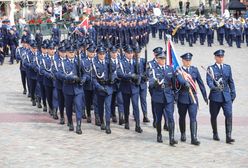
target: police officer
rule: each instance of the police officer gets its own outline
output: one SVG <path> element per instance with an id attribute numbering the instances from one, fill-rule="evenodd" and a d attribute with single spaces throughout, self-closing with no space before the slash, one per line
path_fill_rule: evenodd
<path id="1" fill-rule="evenodd" d="M 223 109 L 225 118 L 226 138 L 226 143 L 230 144 L 235 141 L 235 140 L 231 138 L 232 126 L 232 104 L 236 97 L 236 94 L 234 82 L 232 76 L 231 66 L 226 64 L 224 64 L 224 55 L 225 51 L 221 49 L 214 52 L 215 58 L 216 63 L 208 67 L 207 78 L 207 83 L 210 89 L 210 92 L 209 97 L 210 103 L 209 107 L 211 118 L 211 123 L 213 131 L 213 139 L 217 141 L 219 141 L 220 140 L 218 135 L 217 126 L 217 117 L 221 108 Z"/>
<path id="2" fill-rule="evenodd" d="M 65 46 L 62 46 L 58 48 L 58 53 L 55 55 L 54 60 L 53 72 L 55 77 L 55 87 L 57 90 L 58 103 L 60 115 L 60 123 L 62 126 L 65 122 L 64 115 L 64 109 L 65 105 L 64 101 L 63 84 L 63 79 L 62 81 L 60 76 L 61 74 L 59 67 L 60 68 L 62 67 L 62 63 L 66 58 L 66 50 Z M 55 117 L 57 118 L 56 115 Z"/>
<path id="3" fill-rule="evenodd" d="M 26 68 L 23 63 L 24 60 L 26 56 L 27 46 L 28 40 L 27 38 L 23 38 L 21 41 L 21 46 L 19 46 L 16 50 L 16 57 L 17 59 L 20 63 L 20 71 L 21 77 L 23 88 L 23 94 L 26 94 L 27 93 L 27 89 L 26 80 L 27 80 L 26 73 Z"/>
<path id="4" fill-rule="evenodd" d="M 82 134 L 81 126 L 82 114 L 82 108 L 85 104 L 83 100 L 84 93 L 83 86 L 86 80 L 86 74 L 85 74 L 81 72 L 81 78 L 79 74 L 81 70 L 81 69 L 78 65 L 78 60 L 75 59 L 75 48 L 71 45 L 67 50 L 67 59 L 64 59 L 61 63 L 61 68 L 60 66 L 61 74 L 61 79 L 64 81 L 63 86 L 63 90 L 65 98 L 65 100 L 66 112 L 68 121 L 69 131 L 74 131 L 72 116 L 73 105 L 75 106 L 76 118 L 77 125 L 76 128 L 76 133 L 78 134 Z"/>
<path id="5" fill-rule="evenodd" d="M 87 78 L 83 88 L 84 88 L 85 98 L 86 96 L 85 103 L 86 110 L 87 116 L 87 123 L 91 123 L 91 105 L 95 106 L 94 107 L 95 119 L 95 123 L 98 127 L 99 126 L 101 125 L 99 116 L 98 111 L 97 105 L 97 101 L 95 89 L 93 82 L 93 60 L 95 56 L 96 49 L 95 45 L 92 45 L 87 48 L 87 55 L 86 57 L 82 59 L 82 64 L 81 64 L 83 71 L 87 74 Z"/>
<path id="6" fill-rule="evenodd" d="M 152 94 L 152 100 L 154 103 L 154 108 L 156 115 L 157 140 L 158 143 L 162 143 L 161 123 L 162 116 L 165 110 L 166 113 L 168 118 L 169 138 L 169 142 L 171 146 L 173 146 L 178 143 L 174 138 L 174 127 L 175 127 L 173 115 L 174 111 L 174 92 L 172 87 L 175 85 L 175 75 L 174 71 L 172 67 L 166 65 L 166 55 L 164 51 L 163 51 L 157 54 L 157 63 L 153 71 L 150 71 L 149 81 L 149 85 L 152 89 L 153 87 Z"/>
<path id="7" fill-rule="evenodd" d="M 111 105 L 111 112 L 112 120 L 113 122 L 117 122 L 117 120 L 115 111 L 116 101 L 117 103 L 118 109 L 119 121 L 119 125 L 122 125 L 124 123 L 124 119 L 123 117 L 124 111 L 123 100 L 122 95 L 120 89 L 120 80 L 116 78 L 113 83 L 113 91 Z M 111 57 L 112 69 L 112 74 L 117 74 L 117 70 L 119 66 L 120 58 L 118 58 L 118 48 L 116 46 L 112 46 L 109 51 L 110 51 L 110 55 L 109 56 Z"/>
<path id="8" fill-rule="evenodd" d="M 36 66 L 37 78 L 37 82 L 39 86 L 39 91 L 41 100 L 39 100 L 39 98 L 38 97 L 38 101 L 40 101 L 42 100 L 43 106 L 43 112 L 47 112 L 46 96 L 45 91 L 45 87 L 43 82 L 44 78 L 44 74 L 42 72 L 43 58 L 44 60 L 46 56 L 47 58 L 47 50 L 49 43 L 49 41 L 45 40 L 44 40 L 41 47 L 41 51 L 39 52 L 38 53 L 36 59 Z"/>
<path id="9" fill-rule="evenodd" d="M 208 104 L 208 100 L 205 87 L 197 67 L 191 66 L 191 60 L 193 55 L 190 53 L 186 53 L 181 56 L 183 65 L 178 71 L 179 73 L 177 76 L 177 80 L 178 80 L 181 86 L 181 88 L 178 93 L 178 102 L 177 104 L 179 116 L 179 123 L 181 135 L 181 141 L 184 142 L 186 141 L 185 126 L 185 120 L 187 112 L 188 111 L 190 119 L 191 140 L 191 144 L 198 145 L 201 143 L 197 139 L 197 122 L 196 118 L 198 106 L 198 100 L 195 82 L 199 83 L 198 84 L 204 99 L 207 104 Z M 190 94 L 190 92 L 192 93 L 194 94 Z"/>
<path id="10" fill-rule="evenodd" d="M 134 58 L 136 62 L 136 66 L 135 69 L 136 73 L 140 75 L 141 77 L 141 79 L 139 83 L 139 92 L 141 107 L 143 114 L 143 122 L 150 122 L 150 121 L 147 115 L 147 99 L 146 101 L 147 93 L 147 83 L 148 79 L 146 69 L 146 63 L 144 58 L 140 58 L 141 54 L 141 48 L 138 46 L 137 45 L 134 49 Z"/>
<path id="11" fill-rule="evenodd" d="M 37 73 L 35 71 L 35 61 L 37 53 L 37 44 L 35 40 L 31 40 L 30 45 L 30 50 L 28 50 L 26 57 L 23 62 L 23 63 L 26 68 L 27 77 L 30 89 L 31 98 L 32 104 L 32 106 L 36 106 L 35 93 L 36 86 L 37 82 Z"/>
<path id="12" fill-rule="evenodd" d="M 124 50 L 125 50 L 125 56 L 122 61 L 118 70 L 118 77 L 121 78 L 120 88 L 123 96 L 124 108 L 125 128 L 126 129 L 130 129 L 129 124 L 130 104 L 130 99 L 132 102 L 132 104 L 134 112 L 135 122 L 136 122 L 135 131 L 139 133 L 142 133 L 143 131 L 140 126 L 139 108 L 138 104 L 139 98 L 139 87 L 136 83 L 140 80 L 141 76 L 136 73 L 135 72 L 135 67 L 137 63 L 133 58 L 133 50 L 131 46 L 127 45 Z"/>
<path id="13" fill-rule="evenodd" d="M 48 103 L 49 109 L 49 113 L 52 117 L 55 112 L 56 114 L 56 109 L 54 108 L 53 97 L 53 93 L 54 85 L 53 81 L 54 79 L 54 75 L 52 72 L 53 64 L 55 49 L 55 45 L 52 41 L 51 43 L 50 41 L 47 52 L 48 51 L 46 56 L 42 58 L 41 71 L 41 72 L 44 76 L 43 77 L 43 84 L 45 88 L 45 93 Z"/>
<path id="14" fill-rule="evenodd" d="M 106 49 L 101 46 L 97 48 L 97 55 L 96 60 L 95 58 L 93 62 L 94 74 L 94 84 L 97 92 L 97 96 L 98 108 L 101 124 L 101 130 L 106 130 L 106 134 L 111 134 L 110 124 L 111 110 L 111 102 L 113 90 L 113 87 L 114 81 L 117 76 L 117 75 L 112 73 L 113 69 L 112 68 L 112 64 L 110 64 L 109 60 L 106 60 Z M 105 113 L 105 118 L 106 124 L 105 126 L 104 117 L 103 119 Z"/>
<path id="15" fill-rule="evenodd" d="M 58 46 L 60 41 L 61 36 L 61 32 L 59 28 L 58 29 L 56 22 L 53 26 L 52 31 L 51 39 L 54 43 L 57 47 Z"/>

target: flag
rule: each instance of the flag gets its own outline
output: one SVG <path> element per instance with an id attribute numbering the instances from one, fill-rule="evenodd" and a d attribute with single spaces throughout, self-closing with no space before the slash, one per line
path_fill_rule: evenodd
<path id="1" fill-rule="evenodd" d="M 84 18 L 84 20 L 76 27 L 83 27 L 84 29 L 88 29 L 89 25 L 89 18 L 88 17 Z"/>
<path id="2" fill-rule="evenodd" d="M 167 55 L 166 64 L 172 67 L 173 67 L 174 70 L 178 70 L 176 69 L 180 68 L 180 62 L 178 61 L 176 53 L 174 47 L 170 38 L 169 38 L 167 42 Z"/>
<path id="3" fill-rule="evenodd" d="M 221 0 L 221 13 L 222 17 L 225 12 L 226 4 L 226 0 Z"/>
<path id="4" fill-rule="evenodd" d="M 169 38 L 167 42 L 167 55 L 166 64 L 172 67 L 173 67 L 174 70 L 178 70 L 178 71 L 183 77 L 188 83 L 189 81 L 189 83 L 195 92 L 196 92 L 196 84 L 193 79 L 191 75 L 187 73 L 182 69 L 179 61 L 178 60 L 173 44 L 170 38 Z"/>

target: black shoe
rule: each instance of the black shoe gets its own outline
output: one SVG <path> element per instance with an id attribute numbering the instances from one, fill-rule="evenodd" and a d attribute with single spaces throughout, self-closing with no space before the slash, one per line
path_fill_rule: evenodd
<path id="1" fill-rule="evenodd" d="M 144 124 L 145 123 L 149 123 L 150 122 L 149 118 L 145 115 L 143 119 Z"/>
<path id="2" fill-rule="evenodd" d="M 186 141 L 186 134 L 185 133 L 181 133 L 181 141 L 184 142 Z"/>
<path id="3" fill-rule="evenodd" d="M 104 123 L 102 123 L 101 126 L 101 130 L 106 130 L 106 127 Z"/>
<path id="4" fill-rule="evenodd" d="M 24 96 L 25 95 L 26 95 L 27 92 L 25 88 L 23 91 Z"/>
<path id="5" fill-rule="evenodd" d="M 52 108 L 51 110 L 50 107 L 48 112 L 51 117 L 53 113 Z"/>
<path id="6" fill-rule="evenodd" d="M 57 109 L 53 109 L 53 119 L 58 120 Z"/>
<path id="7" fill-rule="evenodd" d="M 178 140 L 177 142 L 174 138 L 174 126 L 175 126 L 173 122 L 172 123 L 168 123 L 169 133 L 169 142 L 170 146 L 175 146 L 173 145 L 178 144 Z"/>
<path id="8" fill-rule="evenodd" d="M 159 143 L 163 143 L 162 135 L 157 135 L 157 142 Z"/>
<path id="9" fill-rule="evenodd" d="M 119 112 L 119 125 L 123 125 L 124 123 L 123 113 Z"/>
<path id="10" fill-rule="evenodd" d="M 95 121 L 95 125 L 97 126 L 101 126 L 101 123 L 99 117 L 96 116 Z"/>
<path id="11" fill-rule="evenodd" d="M 74 131 L 74 128 L 73 123 L 69 123 L 68 126 L 69 124 L 69 131 Z"/>
<path id="12" fill-rule="evenodd" d="M 36 102 L 33 98 L 32 102 L 32 106 L 36 106 Z"/>
<path id="13" fill-rule="evenodd" d="M 225 120 L 226 134 L 226 143 L 231 144 L 233 143 L 231 142 L 235 142 L 235 139 L 231 138 L 232 126 L 232 118 L 228 118 Z"/>
<path id="14" fill-rule="evenodd" d="M 112 122 L 115 123 L 117 123 L 117 119 L 116 116 L 113 116 L 112 118 Z"/>
<path id="15" fill-rule="evenodd" d="M 196 145 L 200 145 L 200 141 L 197 140 L 197 122 L 192 122 L 190 123 L 191 135 L 191 144 Z"/>
<path id="16" fill-rule="evenodd" d="M 140 126 L 136 126 L 135 129 L 136 132 L 138 133 L 142 133 L 143 131 Z"/>
<path id="17" fill-rule="evenodd" d="M 111 134 L 111 130 L 109 125 L 107 125 L 106 128 L 106 134 Z"/>
<path id="18" fill-rule="evenodd" d="M 60 120 L 59 124 L 64 125 L 65 123 L 65 122 L 64 118 L 60 118 Z"/>
<path id="19" fill-rule="evenodd" d="M 77 121 L 76 132 L 78 134 L 82 134 L 81 125 L 81 121 Z"/>
<path id="20" fill-rule="evenodd" d="M 43 112 L 47 112 L 47 106 L 44 106 L 43 108 Z"/>
<path id="21" fill-rule="evenodd" d="M 218 135 L 218 133 L 214 133 L 213 136 L 213 140 L 218 141 L 220 141 L 220 139 Z"/>
<path id="22" fill-rule="evenodd" d="M 156 128 L 156 121 L 153 121 L 153 128 Z"/>
<path id="23" fill-rule="evenodd" d="M 91 123 L 91 117 L 89 117 L 91 116 L 87 117 L 87 123 Z"/>
<path id="24" fill-rule="evenodd" d="M 37 107 L 38 108 L 42 108 L 42 106 L 40 102 L 38 100 Z"/>
<path id="25" fill-rule="evenodd" d="M 129 124 L 130 123 L 125 123 L 125 127 L 124 128 L 129 130 L 130 129 Z"/>

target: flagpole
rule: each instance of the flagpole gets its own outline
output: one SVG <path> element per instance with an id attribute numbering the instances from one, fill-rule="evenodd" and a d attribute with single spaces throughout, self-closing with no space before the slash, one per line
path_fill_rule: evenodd
<path id="1" fill-rule="evenodd" d="M 189 82 L 187 80 L 183 74 L 184 73 L 182 69 L 179 61 L 178 60 L 174 47 L 172 42 L 171 41 L 171 36 L 169 35 L 167 35 L 168 39 L 168 42 L 166 43 L 170 43 L 171 47 L 171 48 L 174 52 L 175 56 L 175 58 L 178 64 L 179 70 L 178 69 L 179 72 L 186 81 Z M 197 103 L 192 90 L 190 86 L 189 88 L 189 93 L 195 105 L 196 103 L 197 105 Z M 167 49 L 169 48 L 167 44 L 167 48 L 168 47 Z"/>

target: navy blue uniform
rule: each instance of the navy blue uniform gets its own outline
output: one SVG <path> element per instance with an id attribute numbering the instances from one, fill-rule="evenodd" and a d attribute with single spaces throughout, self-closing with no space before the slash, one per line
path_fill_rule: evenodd
<path id="1" fill-rule="evenodd" d="M 226 128 L 227 140 L 231 137 L 232 123 L 232 103 L 234 100 L 236 96 L 236 94 L 234 82 L 232 76 L 231 66 L 226 64 L 218 65 L 216 63 L 213 65 L 209 66 L 208 71 L 212 74 L 213 78 L 212 78 L 208 72 L 207 77 L 207 83 L 210 89 L 209 100 L 210 100 L 210 104 L 209 108 L 211 116 L 211 123 L 215 140 L 219 140 L 218 136 L 217 127 L 217 117 L 221 108 L 223 109 L 226 123 Z"/>

